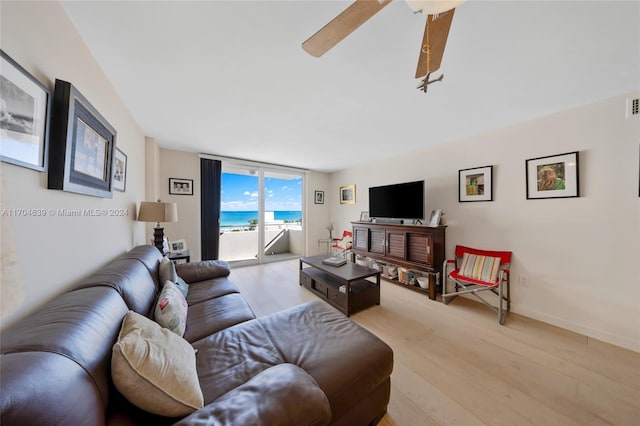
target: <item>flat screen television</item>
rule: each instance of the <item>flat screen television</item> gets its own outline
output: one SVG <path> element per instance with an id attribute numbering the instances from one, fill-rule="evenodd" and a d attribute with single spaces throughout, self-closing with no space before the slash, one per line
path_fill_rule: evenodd
<path id="1" fill-rule="evenodd" d="M 417 181 L 369 188 L 369 216 L 372 218 L 415 219 L 424 219 L 424 181 Z"/>

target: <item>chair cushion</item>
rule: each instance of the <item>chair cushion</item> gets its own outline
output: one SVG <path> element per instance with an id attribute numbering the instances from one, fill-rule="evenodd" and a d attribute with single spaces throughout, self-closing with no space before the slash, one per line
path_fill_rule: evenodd
<path id="1" fill-rule="evenodd" d="M 500 258 L 466 253 L 464 253 L 459 269 L 459 275 L 476 280 L 493 283 L 496 282 L 500 266 Z"/>
<path id="2" fill-rule="evenodd" d="M 142 409 L 155 414 L 170 417 L 175 417 L 187 415 L 203 407 L 203 398 L 198 379 L 195 352 L 191 345 L 179 336 L 145 317 L 130 310 L 123 322 L 117 342 L 113 345 L 111 365 L 113 382 L 118 391 L 132 403 Z"/>
<path id="3" fill-rule="evenodd" d="M 185 333 L 188 308 L 185 298 L 173 282 L 167 280 L 165 283 L 156 303 L 154 315 L 155 321 L 161 326 L 168 329 L 182 337 Z"/>

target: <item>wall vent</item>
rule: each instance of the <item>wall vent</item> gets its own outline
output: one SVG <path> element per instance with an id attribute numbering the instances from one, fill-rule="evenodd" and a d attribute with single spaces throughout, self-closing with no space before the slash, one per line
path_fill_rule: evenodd
<path id="1" fill-rule="evenodd" d="M 640 117 L 640 98 L 627 98 L 627 107 L 626 118 L 628 119 L 634 117 Z"/>

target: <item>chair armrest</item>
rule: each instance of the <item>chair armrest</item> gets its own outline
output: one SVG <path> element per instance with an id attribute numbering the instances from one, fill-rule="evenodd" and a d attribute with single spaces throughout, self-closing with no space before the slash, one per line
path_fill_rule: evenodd
<path id="1" fill-rule="evenodd" d="M 327 425 L 331 419 L 331 412 L 328 400 L 313 378 L 300 368 L 292 364 L 280 364 L 263 371 L 242 385 L 230 391 L 215 401 L 207 405 L 178 422 L 176 425 L 209 424 L 234 426 L 235 425 L 307 425 L 312 426 Z"/>
<path id="2" fill-rule="evenodd" d="M 226 262 L 217 260 L 209 260 L 205 261 L 201 261 L 188 263 L 181 263 L 176 265 L 176 273 L 188 283 L 192 283 L 227 276 L 230 274 L 230 270 L 229 266 Z"/>

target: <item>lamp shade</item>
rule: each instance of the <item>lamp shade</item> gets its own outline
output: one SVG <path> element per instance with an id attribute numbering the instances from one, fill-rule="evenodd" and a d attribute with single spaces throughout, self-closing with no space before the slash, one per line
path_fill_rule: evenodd
<path id="1" fill-rule="evenodd" d="M 138 221 L 149 222 L 154 222 L 158 223 L 163 222 L 178 222 L 177 211 L 177 203 L 151 202 L 141 202 L 138 217 Z"/>
<path id="2" fill-rule="evenodd" d="M 430 15 L 437 14 L 444 12 L 453 8 L 465 0 L 405 0 L 408 5 L 414 12 L 419 13 Z"/>

